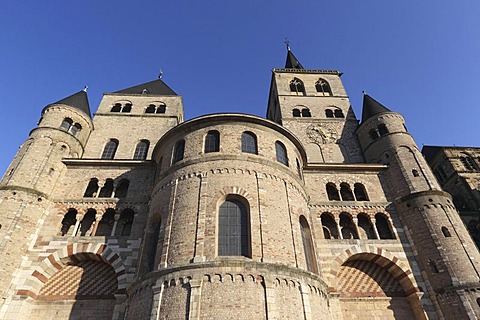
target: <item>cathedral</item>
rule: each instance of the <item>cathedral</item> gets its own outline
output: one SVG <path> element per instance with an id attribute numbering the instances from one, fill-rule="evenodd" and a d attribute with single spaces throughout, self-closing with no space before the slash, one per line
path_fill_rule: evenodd
<path id="1" fill-rule="evenodd" d="M 361 120 L 354 114 L 338 70 L 305 69 L 289 48 L 284 68 L 273 68 L 265 117 L 234 113 L 210 114 L 184 121 L 182 97 L 160 79 L 105 94 L 92 117 L 86 91 L 81 91 L 43 107 L 38 123 L 16 154 L 0 183 L 0 320 L 42 319 L 119 319 L 270 319 L 335 320 L 359 319 L 480 319 L 480 255 L 457 211 L 451 195 L 444 191 L 407 129 L 403 116 L 364 93 Z"/>

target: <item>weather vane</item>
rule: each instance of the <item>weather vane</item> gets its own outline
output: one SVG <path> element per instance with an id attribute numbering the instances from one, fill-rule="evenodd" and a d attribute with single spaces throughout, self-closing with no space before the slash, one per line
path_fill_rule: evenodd
<path id="1" fill-rule="evenodd" d="M 88 86 L 84 86 L 83 91 L 86 92 L 87 92 Z"/>
<path id="2" fill-rule="evenodd" d="M 158 77 L 158 79 L 162 79 L 163 75 L 163 73 L 162 69 L 160 69 Z"/>
<path id="3" fill-rule="evenodd" d="M 286 44 L 287 50 L 291 51 L 290 50 L 290 42 L 286 36 L 284 42 Z"/>

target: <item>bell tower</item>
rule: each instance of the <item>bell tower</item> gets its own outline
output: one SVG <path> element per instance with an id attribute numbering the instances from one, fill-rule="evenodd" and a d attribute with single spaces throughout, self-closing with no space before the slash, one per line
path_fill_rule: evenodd
<path id="1" fill-rule="evenodd" d="M 354 132 L 359 124 L 351 107 L 350 102 L 341 79 L 342 73 L 336 70 L 305 69 L 287 45 L 287 55 L 285 68 L 273 68 L 267 111 L 267 118 L 282 125 L 296 135 L 304 145 L 307 151 L 308 163 L 357 163 L 364 161 Z"/>
<path id="2" fill-rule="evenodd" d="M 449 319 L 478 319 L 480 315 L 480 255 L 461 220 L 452 202 L 451 196 L 442 190 L 410 134 L 407 131 L 403 117 L 399 114 L 390 110 L 365 93 L 364 99 L 362 121 L 357 133 L 367 162 L 388 164 L 386 173 L 396 209 L 406 231 L 410 244 L 416 255 L 416 259 L 423 271 L 422 274 L 439 313 Z"/>

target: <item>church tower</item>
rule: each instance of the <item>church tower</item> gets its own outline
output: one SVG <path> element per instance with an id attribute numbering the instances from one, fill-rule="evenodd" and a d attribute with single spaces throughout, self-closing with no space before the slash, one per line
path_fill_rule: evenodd
<path id="1" fill-rule="evenodd" d="M 83 155 L 84 149 L 93 127 L 87 95 L 84 90 L 48 105 L 42 110 L 41 117 L 36 128 L 31 131 L 29 137 L 20 148 L 0 183 L 0 254 L 2 263 L 0 265 L 0 293 L 2 297 L 6 295 L 13 275 L 27 249 L 28 242 L 36 235 L 35 230 L 40 226 L 51 205 L 52 192 L 65 173 L 67 168 L 62 162 L 62 158 L 78 158 Z"/>
<path id="2" fill-rule="evenodd" d="M 354 133 L 358 123 L 351 107 L 350 102 L 341 79 L 342 73 L 336 70 L 323 70 L 305 69 L 288 46 L 285 68 L 276 68 L 272 70 L 272 77 L 266 118 L 282 125 L 293 133 L 301 140 L 307 151 L 308 163 L 357 163 L 364 161 Z"/>
<path id="3" fill-rule="evenodd" d="M 452 202 L 451 196 L 442 190 L 419 150 L 412 137 L 407 131 L 403 117 L 399 114 L 390 110 L 365 93 L 363 107 L 362 122 L 357 132 L 366 160 L 371 163 L 382 163 L 389 166 L 386 173 L 396 209 L 404 227 L 411 246 L 415 249 L 415 257 L 420 266 L 430 294 L 439 314 L 449 319 L 478 319 L 480 315 L 479 297 L 478 292 L 480 285 L 480 255 L 462 222 Z"/>

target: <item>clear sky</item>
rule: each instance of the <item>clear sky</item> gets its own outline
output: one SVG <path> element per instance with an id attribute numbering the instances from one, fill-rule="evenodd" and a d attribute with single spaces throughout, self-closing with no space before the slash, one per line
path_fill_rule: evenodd
<path id="1" fill-rule="evenodd" d="M 2 175 L 18 148 L 35 126 L 44 106 L 79 91 L 87 84 L 91 110 L 95 111 L 104 92 L 111 92 L 155 79 L 160 69 L 164 72 L 163 80 L 184 99 L 186 119 L 207 113 L 224 112 L 241 112 L 265 116 L 272 67 L 284 67 L 286 53 L 284 37 L 289 37 L 292 50 L 306 69 L 337 69 L 344 73 L 342 77 L 357 117 L 361 117 L 362 89 L 389 108 L 404 115 L 408 128 L 420 145 L 480 146 L 480 1 L 414 1 L 346 0 L 264 1 L 260 0 L 224 1 L 203 0 L 199 1 L 102 1 L 96 0 L 74 1 L 31 1 L 3 0 L 0 13 L 0 171 Z"/>

